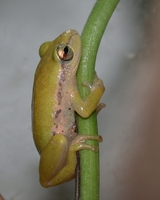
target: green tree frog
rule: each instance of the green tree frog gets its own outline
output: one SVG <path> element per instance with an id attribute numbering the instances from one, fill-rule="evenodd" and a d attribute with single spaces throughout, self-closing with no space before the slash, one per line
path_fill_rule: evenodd
<path id="1" fill-rule="evenodd" d="M 102 80 L 95 76 L 93 84 L 88 86 L 90 90 L 88 97 L 84 100 L 81 99 L 77 86 L 76 78 L 76 74 L 81 54 L 81 42 L 79 34 L 74 30 L 68 30 L 63 33 L 52 42 L 45 42 L 40 46 L 39 53 L 41 59 L 36 70 L 34 80 L 32 104 L 32 124 L 34 141 L 37 149 L 40 155 L 40 162 L 39 166 L 40 182 L 43 187 L 48 187 L 57 185 L 70 180 L 74 178 L 77 160 L 76 156 L 76 152 L 83 149 L 89 149 L 93 151 L 97 151 L 97 146 L 94 146 L 86 144 L 86 140 L 96 140 L 100 142 L 102 141 L 102 136 L 86 136 L 78 135 L 76 131 L 75 112 L 76 112 L 81 116 L 85 118 L 91 115 L 93 111 L 95 111 L 101 97 L 105 89 Z"/>

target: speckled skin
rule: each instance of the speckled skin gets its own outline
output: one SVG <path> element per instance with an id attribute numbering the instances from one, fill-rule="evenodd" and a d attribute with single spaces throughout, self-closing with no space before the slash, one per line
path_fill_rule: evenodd
<path id="1" fill-rule="evenodd" d="M 73 178 L 77 161 L 76 156 L 76 151 L 83 149 L 90 149 L 95 151 L 96 147 L 85 144 L 85 141 L 90 139 L 101 141 L 101 136 L 80 136 L 76 134 L 75 113 L 76 112 L 83 117 L 87 117 L 95 110 L 104 91 L 103 82 L 96 75 L 89 94 L 85 101 L 81 100 L 77 87 L 76 74 L 81 54 L 81 42 L 79 34 L 74 30 L 68 30 L 62 34 L 52 42 L 47 42 L 41 45 L 39 53 L 40 53 L 41 59 L 35 73 L 33 90 L 32 109 L 32 121 L 33 135 L 36 147 L 40 155 L 40 165 L 39 169 L 40 173 L 40 182 L 43 187 L 48 187 L 60 184 Z"/>

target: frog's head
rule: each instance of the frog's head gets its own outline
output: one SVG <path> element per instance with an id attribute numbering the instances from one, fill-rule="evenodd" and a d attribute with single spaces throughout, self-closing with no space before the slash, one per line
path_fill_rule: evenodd
<path id="1" fill-rule="evenodd" d="M 53 41 L 51 42 L 46 42 L 42 44 L 39 50 L 39 54 L 41 58 L 51 58 L 54 64 L 54 65 L 58 66 L 65 72 L 66 72 L 69 77 L 75 75 L 77 70 L 81 54 L 81 42 L 80 37 L 77 31 L 73 30 L 68 30 L 63 33 Z"/>

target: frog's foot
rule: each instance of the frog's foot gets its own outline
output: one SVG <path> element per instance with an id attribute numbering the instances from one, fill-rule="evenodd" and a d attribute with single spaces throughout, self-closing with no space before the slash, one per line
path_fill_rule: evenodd
<path id="1" fill-rule="evenodd" d="M 105 89 L 105 88 L 103 84 L 103 81 L 99 78 L 98 77 L 95 71 L 94 81 L 93 79 L 93 84 L 89 83 L 90 82 L 85 81 L 82 83 L 82 87 L 83 86 L 89 87 L 88 88 L 90 91 L 96 89 L 98 87 L 102 88 L 103 92 Z"/>
<path id="2" fill-rule="evenodd" d="M 99 103 L 99 104 L 96 109 L 96 113 L 98 116 L 98 114 L 101 110 L 102 109 L 106 107 L 106 104 L 102 103 Z"/>
<path id="3" fill-rule="evenodd" d="M 70 148 L 74 151 L 76 151 L 88 149 L 93 151 L 96 152 L 98 151 L 98 145 L 92 145 L 86 144 L 86 141 L 91 140 L 95 140 L 99 142 L 102 142 L 103 141 L 102 136 L 89 136 L 83 135 L 79 135 L 72 141 L 71 146 Z"/>

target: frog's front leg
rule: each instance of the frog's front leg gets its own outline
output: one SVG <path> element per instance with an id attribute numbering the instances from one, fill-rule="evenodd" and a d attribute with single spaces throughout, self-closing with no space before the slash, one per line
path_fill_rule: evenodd
<path id="1" fill-rule="evenodd" d="M 98 106 L 99 101 L 101 97 L 104 92 L 105 88 L 103 84 L 103 81 L 97 77 L 96 73 L 94 79 L 94 80 L 92 85 L 86 81 L 81 85 L 86 86 L 90 89 L 90 92 L 86 99 L 84 100 L 81 99 L 78 89 L 77 90 L 76 84 L 73 88 L 73 92 L 72 90 L 70 97 L 71 97 L 71 102 L 74 109 L 79 115 L 85 118 L 89 117 L 93 112 L 94 111 L 96 110 L 97 112 L 98 113 L 101 109 L 105 107 L 105 104 L 99 104 Z"/>
<path id="2" fill-rule="evenodd" d="M 97 152 L 99 147 L 86 144 L 87 139 L 88 140 L 96 140 L 100 142 L 102 141 L 102 137 L 100 136 L 85 136 L 80 135 L 76 136 L 70 143 L 69 141 L 65 135 L 61 134 L 55 134 L 57 135 L 53 136 L 45 147 L 41 154 L 39 172 L 40 170 L 40 182 L 43 187 L 48 187 L 58 185 L 62 183 L 70 180 L 74 178 L 77 161 L 76 152 L 83 149 L 89 149 L 93 151 Z"/>

